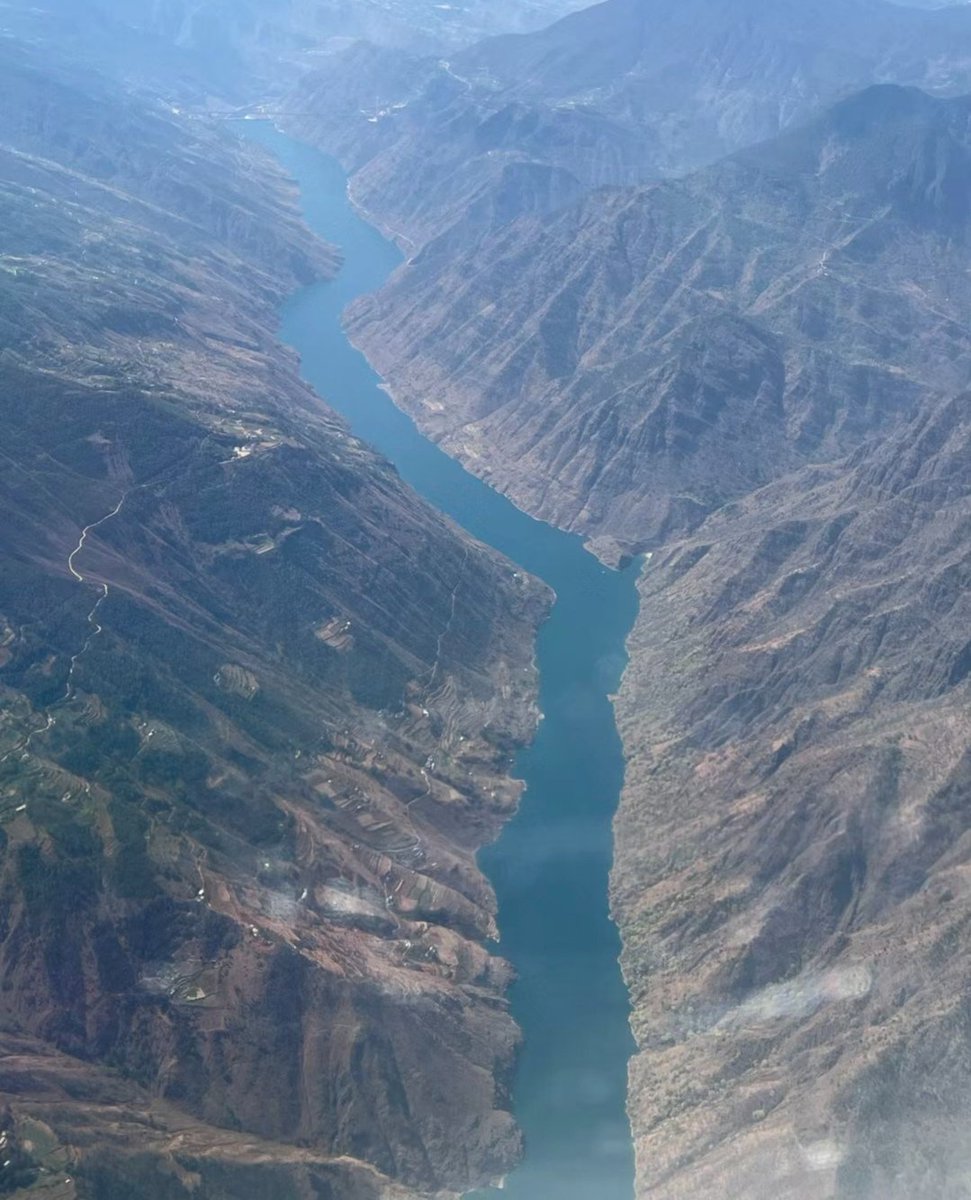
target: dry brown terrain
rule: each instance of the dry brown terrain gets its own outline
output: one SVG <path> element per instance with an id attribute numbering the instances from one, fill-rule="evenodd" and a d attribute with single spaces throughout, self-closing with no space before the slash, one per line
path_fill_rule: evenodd
<path id="1" fill-rule="evenodd" d="M 302 230 L 288 185 L 257 154 L 86 79 L 51 75 L 7 46 L 0 82 L 6 117 L 0 152 L 0 423 L 0 547 L 0 993 L 2 1133 L 12 1151 L 0 1185 L 82 1198 L 371 1198 L 458 1192 L 503 1173 L 520 1151 L 506 1080 L 518 1034 L 505 1006 L 506 966 L 481 946 L 494 929 L 495 898 L 473 857 L 518 802 L 507 764 L 534 725 L 533 635 L 548 602 L 544 591 L 428 508 L 297 379 L 295 359 L 274 340 L 277 305 L 293 287 L 334 270 L 337 256 Z"/>
<path id="2" fill-rule="evenodd" d="M 971 568 L 971 401 L 964 394 L 926 413 L 890 442 L 866 448 L 848 467 L 813 469 L 756 493 L 660 551 L 644 576 L 641 614 L 618 710 L 631 761 L 617 831 L 613 902 L 622 928 L 639 1054 L 632 1064 L 631 1101 L 642 1193 L 658 1200 L 704 1196 L 769 1200 L 952 1200 L 969 1195 L 969 1147 L 963 1131 L 971 1095 L 968 930 L 971 917 L 969 814 L 969 572 Z"/>
<path id="3" fill-rule="evenodd" d="M 619 709 L 629 761 L 613 887 L 639 1049 L 630 1078 L 640 1194 L 656 1200 L 956 1200 L 971 1195 L 971 1159 L 963 1130 L 971 1094 L 967 990 L 968 582 L 971 541 L 968 362 L 971 149 L 967 100 L 939 101 L 909 89 L 877 87 L 846 100 L 810 125 L 674 183 L 596 194 L 551 219 L 516 221 L 443 273 L 433 248 L 413 258 L 384 292 L 355 306 L 349 328 L 422 426 L 467 464 L 535 513 L 613 546 L 652 550 Z"/>

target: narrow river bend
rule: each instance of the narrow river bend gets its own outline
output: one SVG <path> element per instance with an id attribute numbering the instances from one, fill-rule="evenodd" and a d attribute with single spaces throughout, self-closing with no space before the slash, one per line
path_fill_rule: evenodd
<path id="1" fill-rule="evenodd" d="M 608 696 L 617 689 L 626 661 L 625 640 L 637 613 L 636 566 L 618 573 L 605 568 L 583 548 L 580 539 L 528 517 L 424 438 L 381 388 L 381 381 L 344 336 L 340 316 L 353 297 L 377 289 L 401 260 L 397 249 L 357 215 L 347 200 L 345 176 L 339 164 L 258 120 L 240 128 L 274 153 L 300 186 L 304 216 L 311 228 L 343 251 L 344 266 L 335 280 L 306 287 L 288 302 L 282 314 L 282 338 L 300 353 L 304 379 L 349 421 L 354 433 L 380 450 L 419 494 L 470 532 L 552 586 L 558 599 L 539 637 L 540 705 L 545 717 L 533 745 L 519 755 L 515 773 L 527 783 L 520 811 L 479 860 L 498 893 L 502 953 L 513 962 L 519 975 L 511 996 L 512 1010 L 526 1037 L 514 1088 L 514 1109 L 527 1139 L 524 1164 L 508 1178 L 505 1191 L 478 1194 L 510 1200 L 632 1200 L 633 1158 L 625 1107 L 627 1062 L 634 1048 L 628 1026 L 628 1001 L 618 965 L 619 937 L 608 915 L 608 876 L 612 858 L 611 823 L 623 779 L 623 756 Z"/>

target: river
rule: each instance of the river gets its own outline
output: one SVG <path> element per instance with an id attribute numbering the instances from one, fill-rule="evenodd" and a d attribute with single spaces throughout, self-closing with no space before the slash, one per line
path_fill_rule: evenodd
<path id="1" fill-rule="evenodd" d="M 625 641 L 637 612 L 636 565 L 619 572 L 606 569 L 583 548 L 580 539 L 529 517 L 424 438 L 382 389 L 380 379 L 342 333 L 341 314 L 353 297 L 377 289 L 401 260 L 398 250 L 358 216 L 347 200 L 345 173 L 337 162 L 279 132 L 267 121 L 250 121 L 244 132 L 272 151 L 299 184 L 305 218 L 315 233 L 340 247 L 345 261 L 337 279 L 312 285 L 294 295 L 282 313 L 282 338 L 300 353 L 304 379 L 349 421 L 354 433 L 380 450 L 418 493 L 470 532 L 552 586 L 558 598 L 539 636 L 540 704 L 544 717 L 535 740 L 517 759 L 516 774 L 527 784 L 520 811 L 479 860 L 497 891 L 502 940 L 499 949 L 518 969 L 510 1004 L 525 1037 L 514 1089 L 514 1109 L 527 1139 L 524 1163 L 507 1180 L 505 1190 L 476 1193 L 505 1200 L 632 1200 L 633 1154 L 625 1107 L 628 1060 L 634 1048 L 628 1025 L 628 1000 L 618 965 L 619 937 L 608 913 L 608 878 L 612 857 L 611 823 L 623 779 L 623 756 L 609 697 L 617 688 L 626 662 Z"/>

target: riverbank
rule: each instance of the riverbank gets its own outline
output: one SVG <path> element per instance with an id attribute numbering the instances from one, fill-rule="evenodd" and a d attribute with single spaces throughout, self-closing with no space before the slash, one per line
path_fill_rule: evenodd
<path id="1" fill-rule="evenodd" d="M 579 538 L 528 517 L 420 435 L 411 420 L 394 405 L 362 355 L 348 343 L 341 324 L 342 311 L 357 296 L 379 287 L 400 259 L 397 250 L 362 220 L 347 200 L 345 176 L 336 162 L 274 130 L 269 124 L 251 122 L 244 131 L 274 153 L 299 184 L 304 217 L 314 231 L 340 247 L 345 263 L 336 280 L 302 289 L 283 308 L 281 335 L 300 354 L 304 378 L 350 423 L 354 433 L 384 452 L 406 481 L 439 510 L 553 589 L 557 599 L 537 643 L 542 721 L 534 743 L 518 755 L 513 771 L 526 785 L 523 802 L 498 841 L 479 856 L 499 900 L 500 952 L 513 963 L 519 977 L 510 992 L 511 1012 L 525 1035 L 513 1092 L 513 1111 L 527 1139 L 524 1163 L 507 1178 L 504 1196 L 519 1200 L 556 1196 L 558 1200 L 630 1200 L 633 1189 L 632 1151 L 626 1113 L 627 1063 L 633 1049 L 628 1024 L 628 1002 L 618 963 L 620 943 L 608 909 L 608 878 L 613 855 L 611 824 L 623 779 L 623 757 L 611 703 L 626 664 L 625 641 L 637 612 L 636 566 L 613 572 L 585 550 Z"/>

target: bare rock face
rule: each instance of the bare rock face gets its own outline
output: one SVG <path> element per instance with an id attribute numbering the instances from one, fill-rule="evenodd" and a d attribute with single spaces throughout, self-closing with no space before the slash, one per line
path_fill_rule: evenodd
<path id="1" fill-rule="evenodd" d="M 509 970 L 481 947 L 494 928 L 495 900 L 473 857 L 517 804 L 518 788 L 506 775 L 511 753 L 533 730 L 532 636 L 548 602 L 544 591 L 431 511 L 298 380 L 293 359 L 273 338 L 277 303 L 296 285 L 335 269 L 336 254 L 312 240 L 295 218 L 290 190 L 261 156 L 98 85 L 50 73 L 8 47 L 4 50 L 0 278 L 3 555 L 0 594 L 0 1094 L 12 1175 L 62 1196 L 372 1198 L 461 1192 L 503 1173 L 520 1151 L 506 1087 L 517 1032 L 503 998 Z"/>
<path id="2" fill-rule="evenodd" d="M 917 91 L 887 86 L 868 89 L 799 130 L 674 183 L 596 193 L 550 220 L 523 219 L 494 234 L 482 247 L 446 265 L 433 245 L 402 267 L 382 292 L 354 304 L 348 328 L 425 430 L 480 475 L 547 520 L 590 534 L 609 533 L 634 548 L 657 544 L 673 532 L 694 526 L 720 504 L 812 459 L 832 458 L 914 414 L 928 393 L 951 393 L 967 380 L 970 347 L 964 316 L 971 306 L 967 282 L 971 157 L 967 100 L 934 100 Z"/>
<path id="3" fill-rule="evenodd" d="M 869 446 L 846 464 L 791 475 L 714 516 L 689 538 L 666 545 L 647 571 L 619 713 L 631 760 L 618 826 L 613 904 L 622 928 L 639 1052 L 631 1067 L 631 1100 L 641 1193 L 663 1200 L 700 1195 L 797 1200 L 928 1200 L 966 1195 L 971 1151 L 960 1131 L 971 1096 L 968 1050 L 969 920 L 968 577 L 971 549 L 971 402 L 965 394 L 929 409 L 891 441 Z"/>

